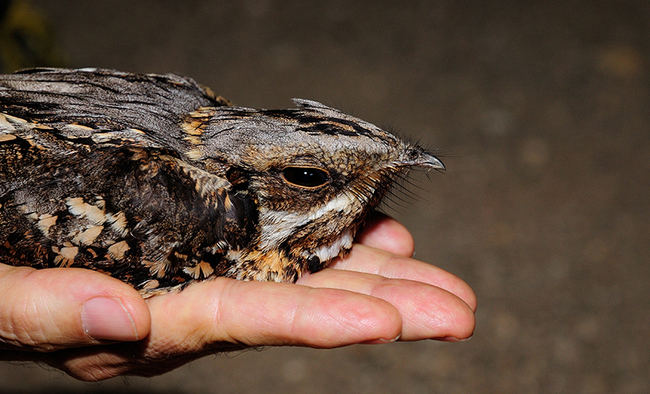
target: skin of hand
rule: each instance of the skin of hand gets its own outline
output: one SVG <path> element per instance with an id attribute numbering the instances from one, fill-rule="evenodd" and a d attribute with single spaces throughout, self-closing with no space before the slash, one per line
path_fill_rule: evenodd
<path id="1" fill-rule="evenodd" d="M 427 339 L 457 341 L 471 337 L 475 323 L 476 298 L 470 287 L 458 277 L 433 266 L 410 258 L 413 253 L 413 240 L 409 232 L 395 220 L 380 215 L 368 225 L 348 256 L 320 272 L 304 276 L 295 284 L 260 282 L 245 282 L 223 278 L 196 283 L 179 292 L 162 295 L 143 300 L 133 288 L 106 275 L 83 269 L 35 269 L 0 265 L 0 360 L 14 360 L 44 362 L 81 380 L 96 381 L 120 375 L 152 376 L 160 374 L 207 354 L 258 346 L 285 345 L 331 348 L 360 343 L 376 344 Z"/>

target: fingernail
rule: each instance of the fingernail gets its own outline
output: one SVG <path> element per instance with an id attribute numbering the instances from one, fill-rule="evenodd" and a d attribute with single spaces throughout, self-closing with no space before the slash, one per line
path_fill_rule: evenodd
<path id="1" fill-rule="evenodd" d="M 135 341 L 139 339 L 133 318 L 122 303 L 118 298 L 98 297 L 86 301 L 82 309 L 81 317 L 84 331 L 89 336 L 95 339 L 123 341 Z"/>
<path id="2" fill-rule="evenodd" d="M 458 343 L 462 342 L 466 342 L 472 339 L 473 336 L 468 337 L 466 338 L 462 338 L 462 339 L 451 336 L 448 336 L 444 337 L 434 338 L 434 340 L 444 341 L 449 342 L 458 342 Z"/>
<path id="3" fill-rule="evenodd" d="M 365 342 L 363 343 L 370 344 L 383 344 L 395 342 L 399 340 L 401 336 L 401 334 L 391 339 L 381 338 L 374 340 Z"/>

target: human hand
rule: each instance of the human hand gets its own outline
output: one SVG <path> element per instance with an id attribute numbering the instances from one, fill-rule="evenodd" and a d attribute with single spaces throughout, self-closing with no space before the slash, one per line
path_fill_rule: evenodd
<path id="1" fill-rule="evenodd" d="M 160 374 L 206 354 L 254 346 L 289 345 L 329 348 L 358 343 L 380 343 L 402 340 L 440 339 L 453 341 L 470 337 L 473 331 L 476 299 L 471 289 L 460 279 L 438 268 L 410 258 L 413 251 L 413 240 L 405 228 L 392 219 L 379 218 L 366 229 L 348 257 L 317 273 L 303 276 L 296 285 L 264 282 L 244 282 L 223 278 L 193 284 L 181 292 L 162 295 L 144 301 L 133 288 L 113 278 L 91 271 L 79 269 L 58 269 L 38 270 L 0 265 L 0 359 L 42 361 L 82 380 L 99 380 L 126 374 L 148 376 Z"/>

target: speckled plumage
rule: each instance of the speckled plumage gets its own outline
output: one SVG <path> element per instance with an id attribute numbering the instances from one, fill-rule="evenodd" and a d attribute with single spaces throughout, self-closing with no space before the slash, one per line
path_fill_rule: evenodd
<path id="1" fill-rule="evenodd" d="M 371 209 L 377 205 L 394 178 L 415 165 L 443 169 L 437 158 L 366 122 L 313 101 L 295 99 L 296 109 L 268 110 L 237 107 L 187 78 L 171 75 L 142 75 L 95 69 L 38 69 L 0 76 L 0 263 L 37 267 L 85 267 L 104 272 L 135 286 L 146 296 L 210 277 L 225 276 L 246 280 L 295 281 L 303 272 L 320 270 L 333 259 L 349 250 L 356 232 Z"/>

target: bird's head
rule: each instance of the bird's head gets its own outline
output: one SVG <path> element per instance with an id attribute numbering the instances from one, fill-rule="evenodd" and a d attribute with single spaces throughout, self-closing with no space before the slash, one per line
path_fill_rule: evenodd
<path id="1" fill-rule="evenodd" d="M 215 168 L 227 168 L 225 175 L 234 186 L 244 188 L 250 197 L 255 199 L 258 209 L 258 236 L 256 247 L 262 252 L 282 249 L 292 258 L 304 260 L 311 267 L 319 268 L 351 247 L 356 231 L 372 208 L 376 207 L 394 180 L 414 166 L 443 170 L 444 166 L 441 161 L 418 146 L 407 143 L 374 125 L 314 101 L 295 99 L 298 108 L 279 110 L 264 110 L 236 107 L 218 107 L 210 110 L 210 119 L 202 132 L 203 144 L 199 153 L 200 159 L 218 163 Z"/>

